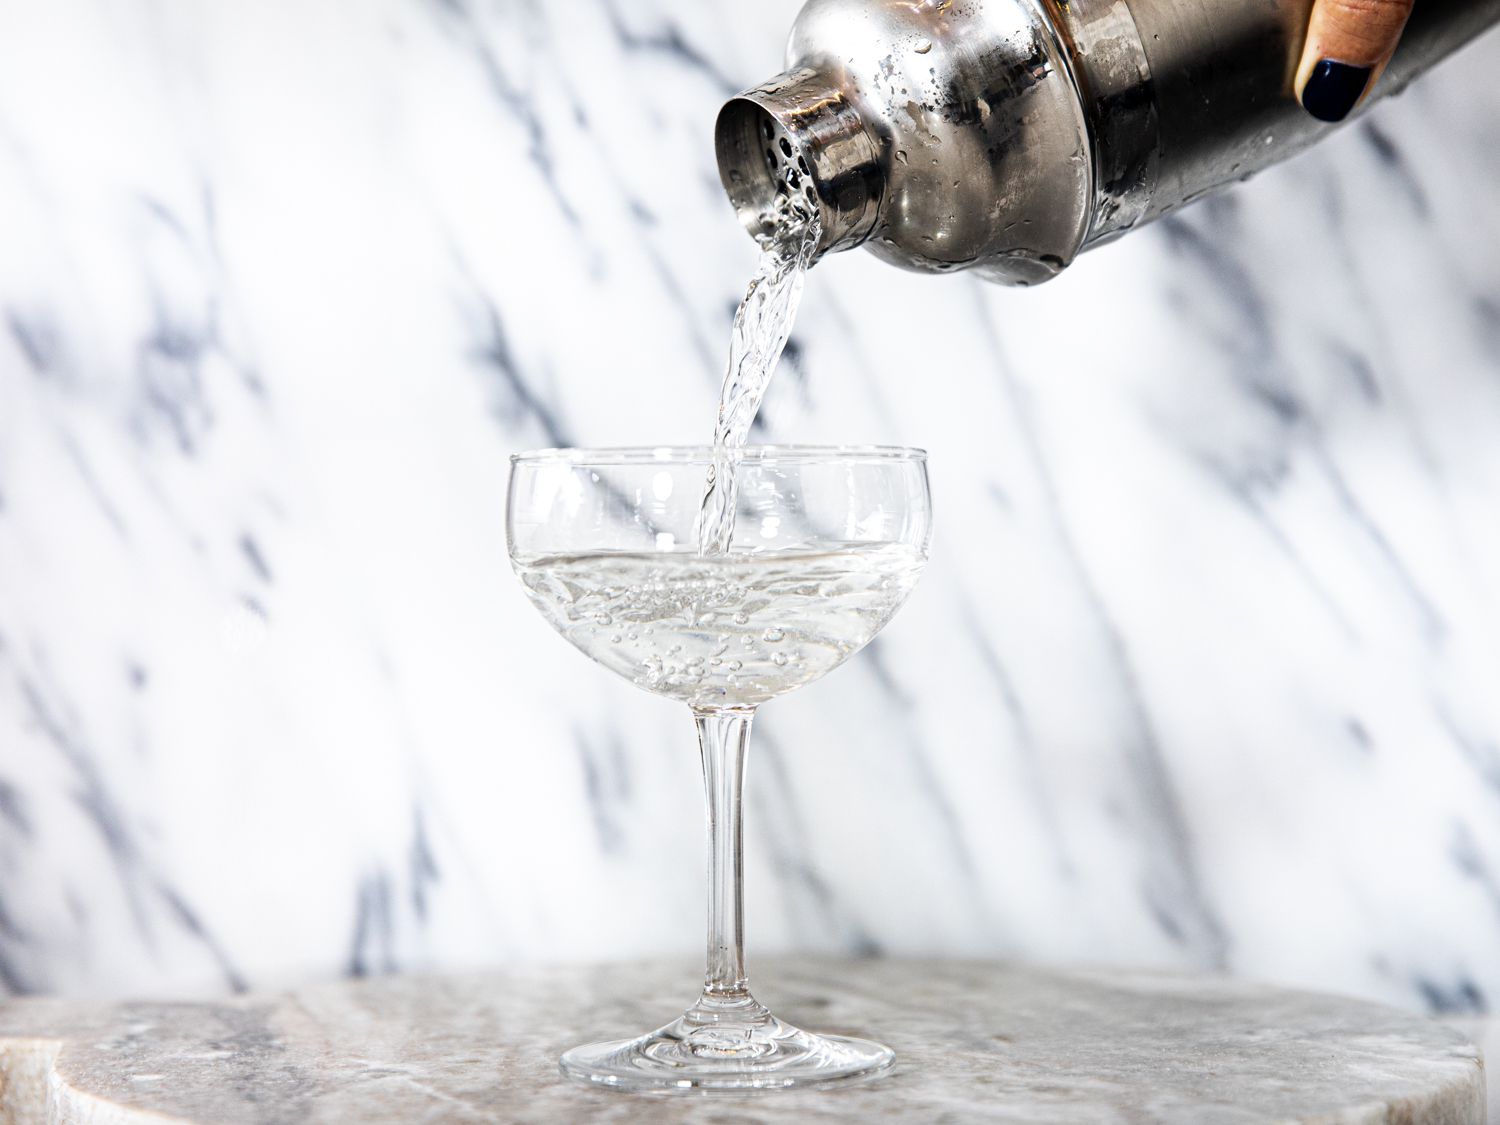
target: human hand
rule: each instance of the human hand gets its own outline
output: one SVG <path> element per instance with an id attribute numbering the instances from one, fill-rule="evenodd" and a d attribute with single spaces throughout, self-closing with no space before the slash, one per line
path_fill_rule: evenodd
<path id="1" fill-rule="evenodd" d="M 1412 8 L 1413 0 L 1315 0 L 1295 83 L 1300 102 L 1311 115 L 1325 122 L 1343 121 L 1374 84 L 1394 52 Z"/>

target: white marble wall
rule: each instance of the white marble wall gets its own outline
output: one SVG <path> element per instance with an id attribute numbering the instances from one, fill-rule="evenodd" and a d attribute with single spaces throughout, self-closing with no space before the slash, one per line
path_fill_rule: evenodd
<path id="1" fill-rule="evenodd" d="M 588 0 L 558 6 L 509 0 L 7 1 L 0 3 L 0 883 L 0 986 L 11 991 L 178 993 L 369 972 L 693 950 L 701 936 L 700 799 L 688 717 L 587 664 L 533 613 L 507 569 L 501 520 L 508 454 L 533 445 L 694 442 L 707 436 L 730 312 L 753 257 L 717 186 L 709 136 L 722 97 L 774 71 L 796 0 Z M 940 529 L 925 585 L 874 648 L 811 690 L 765 708 L 751 772 L 750 952 L 842 948 L 1200 967 L 1463 1012 L 1500 998 L 1500 94 L 1495 34 L 1309 156 L 1084 258 L 1059 281 L 1028 292 L 904 275 L 855 252 L 819 265 L 762 433 L 773 440 L 919 443 L 931 449 Z"/>

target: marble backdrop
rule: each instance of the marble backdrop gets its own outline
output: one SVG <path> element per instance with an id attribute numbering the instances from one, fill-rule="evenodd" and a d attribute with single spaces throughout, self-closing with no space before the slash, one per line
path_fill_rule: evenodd
<path id="1" fill-rule="evenodd" d="M 174 994 L 379 972 L 688 952 L 701 940 L 701 796 L 688 716 L 593 667 L 547 629 L 508 572 L 502 519 L 508 455 L 527 446 L 699 442 L 709 433 L 730 315 L 754 257 L 716 183 L 710 125 L 724 96 L 773 72 L 797 2 L 427 0 L 238 4 L 222 0 L 4 0 L 0 19 L 0 987 L 13 992 Z M 1308 155 L 1082 259 L 1058 281 L 1028 292 L 903 274 L 856 252 L 820 264 L 759 434 L 767 440 L 921 444 L 931 450 L 939 534 L 925 583 L 872 650 L 759 720 L 748 813 L 750 952 L 865 950 L 1208 968 L 1449 1011 L 1480 1011 L 1500 994 L 1500 206 L 1500 36 L 1492 35 Z"/>

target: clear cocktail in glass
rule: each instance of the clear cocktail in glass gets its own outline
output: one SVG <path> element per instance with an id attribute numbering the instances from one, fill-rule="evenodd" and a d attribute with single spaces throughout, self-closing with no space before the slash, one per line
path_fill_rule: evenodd
<path id="1" fill-rule="evenodd" d="M 932 511 L 925 456 L 920 450 L 879 447 L 766 446 L 745 448 L 734 456 L 735 530 L 724 553 L 700 553 L 697 523 L 714 452 L 710 447 L 540 451 L 514 456 L 506 517 L 511 561 L 534 605 L 557 631 L 588 656 L 644 689 L 690 706 L 697 728 L 709 812 L 708 962 L 701 996 L 681 1017 L 638 1038 L 577 1047 L 562 1056 L 562 1070 L 575 1078 L 617 1088 L 695 1090 L 754 1089 L 830 1082 L 878 1073 L 893 1062 L 891 1050 L 871 1041 L 802 1031 L 773 1016 L 749 991 L 743 960 L 741 796 L 750 726 L 757 706 L 828 673 L 873 638 L 907 598 L 927 561 Z"/>

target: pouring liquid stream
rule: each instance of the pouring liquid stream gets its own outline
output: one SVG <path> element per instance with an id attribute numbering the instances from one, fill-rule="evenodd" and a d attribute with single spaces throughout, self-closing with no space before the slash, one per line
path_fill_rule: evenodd
<path id="1" fill-rule="evenodd" d="M 699 556 L 727 555 L 734 529 L 737 494 L 735 467 L 740 449 L 744 446 L 773 372 L 791 332 L 807 275 L 822 232 L 817 214 L 803 207 L 796 196 L 781 194 L 770 217 L 769 233 L 761 239 L 761 252 L 754 275 L 734 316 L 729 357 L 714 433 L 713 460 L 708 473 L 702 506 L 697 523 Z"/>

